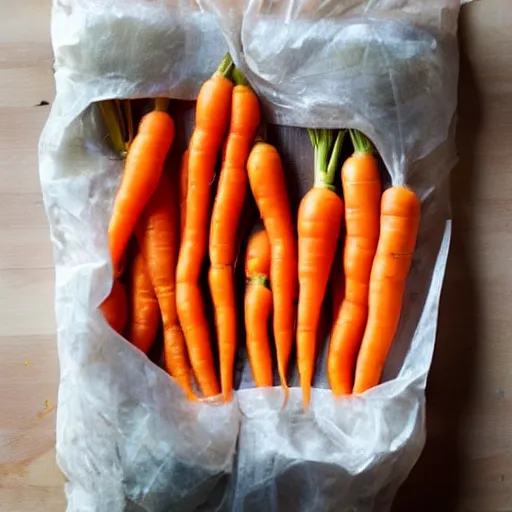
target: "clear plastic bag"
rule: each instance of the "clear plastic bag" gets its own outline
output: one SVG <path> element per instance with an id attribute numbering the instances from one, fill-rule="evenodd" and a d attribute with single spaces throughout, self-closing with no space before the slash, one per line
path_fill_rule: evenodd
<path id="1" fill-rule="evenodd" d="M 458 73 L 457 26 L 459 0 L 254 0 L 234 2 L 223 0 L 182 1 L 178 0 L 54 0 L 52 28 L 58 94 L 40 141 L 40 177 L 53 240 L 56 271 L 56 309 L 61 376 L 57 422 L 57 461 L 70 482 L 66 486 L 69 511 L 282 511 L 385 511 L 419 455 L 424 444 L 424 390 L 434 346 L 439 300 L 450 238 L 448 178 L 455 160 L 454 131 Z M 300 391 L 293 387 L 288 407 L 283 411 L 281 389 L 239 389 L 232 404 L 217 406 L 187 402 L 177 385 L 159 368 L 109 328 L 97 309 L 110 290 L 112 273 L 107 240 L 108 218 L 123 165 L 100 142 L 103 128 L 91 103 L 104 99 L 164 96 L 193 100 L 201 83 L 212 73 L 228 48 L 262 99 L 266 119 L 285 126 L 361 129 L 373 140 L 389 172 L 392 183 L 409 185 L 422 198 L 422 221 L 399 329 L 384 371 L 384 383 L 361 396 L 333 399 L 320 370 L 309 411 L 302 411 Z M 310 184 L 313 169 L 305 134 L 292 128 L 278 130 L 276 144 L 283 149 L 300 196 Z"/>

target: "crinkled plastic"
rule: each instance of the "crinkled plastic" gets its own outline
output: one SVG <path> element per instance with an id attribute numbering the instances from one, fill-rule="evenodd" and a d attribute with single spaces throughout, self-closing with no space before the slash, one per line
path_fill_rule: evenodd
<path id="1" fill-rule="evenodd" d="M 460 0 L 201 0 L 200 4 L 177 0 L 54 0 L 52 26 L 57 96 L 40 141 L 40 176 L 54 247 L 56 274 L 56 311 L 61 372 L 57 421 L 57 461 L 68 479 L 66 486 L 69 512 L 166 511 L 385 511 L 422 450 L 425 434 L 424 389 L 434 347 L 438 308 L 450 237 L 448 179 L 455 161 L 454 128 L 458 78 L 457 21 Z M 190 404 L 170 377 L 109 328 L 97 308 L 109 292 L 112 272 L 107 240 L 108 220 L 123 164 L 102 143 L 104 129 L 91 103 L 108 98 L 140 98 L 166 95 L 176 99 L 194 99 L 202 82 L 212 73 L 228 48 L 262 99 L 267 120 L 287 126 L 361 129 L 374 140 L 394 184 L 407 184 L 422 198 L 422 221 L 399 329 L 384 371 L 384 383 L 361 396 L 334 399 L 325 385 L 322 357 L 309 412 L 302 411 L 300 391 L 293 387 L 288 407 L 281 411 L 283 395 L 279 388 L 256 390 L 244 385 L 230 405 Z M 299 129 L 282 128 L 276 138 L 300 197 L 312 182 L 312 160 L 307 139 Z"/>

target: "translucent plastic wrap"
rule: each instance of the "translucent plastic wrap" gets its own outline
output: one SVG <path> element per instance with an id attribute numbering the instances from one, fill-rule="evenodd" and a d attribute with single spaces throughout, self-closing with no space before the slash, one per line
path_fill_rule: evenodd
<path id="1" fill-rule="evenodd" d="M 199 3 L 174 0 L 54 0 L 52 30 L 55 58 L 57 96 L 40 142 L 40 177 L 53 240 L 56 271 L 56 311 L 61 372 L 57 422 L 57 457 L 66 478 L 69 512 L 166 511 L 385 511 L 418 457 L 424 444 L 424 390 L 434 346 L 439 300 L 450 239 L 448 178 L 455 161 L 454 128 L 458 78 L 457 21 L 460 0 L 239 0 L 203 0 Z M 106 228 L 123 165 L 100 142 L 103 128 L 91 103 L 104 99 L 167 96 L 176 99 L 194 99 L 202 82 L 211 75 L 228 49 L 260 96 L 267 121 L 288 127 L 359 128 L 373 140 L 386 166 L 393 184 L 407 184 L 422 199 L 422 221 L 412 269 L 409 275 L 400 326 L 387 361 L 382 384 L 363 395 L 334 400 L 320 368 L 309 411 L 302 411 L 300 389 L 293 388 L 288 406 L 282 411 L 282 389 L 257 390 L 243 385 L 229 405 L 190 403 L 167 374 L 110 329 L 97 309 L 110 291 L 112 276 Z M 304 131 L 282 127 L 275 136 L 300 197 L 312 183 L 312 156 Z"/>

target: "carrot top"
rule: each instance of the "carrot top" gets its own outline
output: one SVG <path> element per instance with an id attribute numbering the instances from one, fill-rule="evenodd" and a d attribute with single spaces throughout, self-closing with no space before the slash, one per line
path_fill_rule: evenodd
<path id="1" fill-rule="evenodd" d="M 255 274 L 251 276 L 246 279 L 247 284 L 255 284 L 263 286 L 270 289 L 270 282 L 268 277 L 262 274 Z"/>
<path id="2" fill-rule="evenodd" d="M 326 129 L 308 129 L 308 133 L 314 150 L 314 171 L 315 179 L 314 184 L 315 188 L 327 188 L 335 192 L 334 182 L 336 174 L 338 170 L 338 163 L 345 134 L 345 130 L 340 130 L 334 139 L 334 131 Z"/>
<path id="3" fill-rule="evenodd" d="M 216 72 L 233 81 L 232 73 L 233 73 L 234 68 L 234 64 L 232 58 L 229 53 L 227 53 L 222 60 L 217 69 Z"/>
<path id="4" fill-rule="evenodd" d="M 356 153 L 374 153 L 375 149 L 373 145 L 369 139 L 361 132 L 357 130 L 351 129 L 349 131 L 350 137 Z"/>
<path id="5" fill-rule="evenodd" d="M 100 101 L 98 105 L 107 128 L 108 136 L 113 149 L 123 157 L 125 157 L 134 136 L 133 121 L 131 109 L 130 100 L 123 100 L 115 99 L 111 100 Z"/>
<path id="6" fill-rule="evenodd" d="M 231 73 L 231 77 L 235 85 L 249 85 L 249 83 L 240 69 L 236 67 L 235 66 Z"/>

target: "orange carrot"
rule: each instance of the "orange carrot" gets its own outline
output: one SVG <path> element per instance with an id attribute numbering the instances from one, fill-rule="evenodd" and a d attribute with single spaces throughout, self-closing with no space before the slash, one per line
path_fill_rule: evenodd
<path id="1" fill-rule="evenodd" d="M 303 396 L 304 409 L 309 406 L 317 346 L 317 334 L 321 309 L 335 253 L 343 216 L 343 202 L 333 188 L 334 177 L 344 135 L 343 131 L 339 132 L 333 145 L 332 131 L 328 130 L 308 130 L 314 148 L 315 156 L 315 185 L 304 197 L 300 203 L 297 222 L 299 239 L 298 256 L 299 295 L 297 329 L 297 350 L 298 368 Z"/>
<path id="2" fill-rule="evenodd" d="M 233 369 L 237 343 L 237 322 L 235 288 L 233 267 L 237 254 L 237 232 L 246 193 L 247 181 L 246 164 L 252 142 L 260 121 L 260 112 L 258 98 L 247 84 L 238 84 L 233 89 L 231 109 L 231 122 L 227 139 L 211 221 L 209 248 L 210 263 L 209 280 L 210 288 L 215 314 L 215 321 L 218 340 L 220 364 L 221 390 L 225 401 L 229 401 L 232 395 L 233 381 Z"/>
<path id="3" fill-rule="evenodd" d="M 177 303 L 179 319 L 184 333 L 191 363 L 200 388 L 205 396 L 212 396 L 220 393 L 214 366 L 210 340 L 209 328 L 204 309 L 204 302 L 199 285 L 200 274 L 207 246 L 209 212 L 210 208 L 211 185 L 214 179 L 216 160 L 229 121 L 233 83 L 226 77 L 230 75 L 232 64 L 230 57 L 226 56 L 216 73 L 202 86 L 197 99 L 195 127 L 189 146 L 188 167 L 188 188 L 184 230 L 177 268 Z"/>
<path id="4" fill-rule="evenodd" d="M 331 314 L 333 322 L 335 322 L 345 294 L 345 278 L 343 270 L 343 252 L 340 247 L 340 243 L 338 240 L 338 246 L 334 258 L 331 270 L 330 280 L 330 284 L 332 304 Z"/>
<path id="5" fill-rule="evenodd" d="M 372 154 L 373 147 L 363 135 L 351 129 L 350 134 L 356 151 L 344 164 L 342 170 L 342 179 L 346 216 L 346 236 L 344 252 L 345 296 L 337 312 L 331 337 L 327 366 L 328 379 L 332 390 L 335 395 L 351 394 L 353 386 L 353 377 L 357 354 L 363 336 L 368 314 L 368 296 L 371 270 L 377 246 L 379 234 L 380 206 L 381 186 L 377 159 Z"/>
<path id="6" fill-rule="evenodd" d="M 263 229 L 260 229 L 251 234 L 247 244 L 246 253 L 245 268 L 246 276 L 250 278 L 257 275 L 262 275 L 268 277 L 270 272 L 271 250 L 270 244 L 267 232 Z"/>
<path id="7" fill-rule="evenodd" d="M 127 320 L 127 299 L 126 290 L 124 284 L 117 279 L 114 279 L 111 291 L 108 297 L 103 302 L 100 307 L 108 324 L 118 333 L 121 334 L 125 327 Z"/>
<path id="8" fill-rule="evenodd" d="M 186 207 L 188 184 L 188 157 L 189 153 L 187 149 L 184 153 L 182 157 L 180 172 L 179 188 L 180 202 L 180 237 L 182 237 L 184 232 L 186 219 Z"/>
<path id="9" fill-rule="evenodd" d="M 293 222 L 281 160 L 277 151 L 274 147 L 266 143 L 258 142 L 253 148 L 249 156 L 247 168 L 251 190 L 258 206 L 271 245 L 271 258 L 270 281 L 273 294 L 274 306 L 273 327 L 276 346 L 278 369 L 279 377 L 287 398 L 288 394 L 287 377 L 288 364 L 294 336 L 295 308 L 294 303 L 297 292 L 297 247 Z"/>
<path id="10" fill-rule="evenodd" d="M 245 308 L 246 346 L 254 380 L 257 387 L 272 387 L 272 360 L 268 335 L 268 322 L 272 308 L 272 294 L 269 288 L 269 279 L 271 255 L 270 244 L 265 230 L 261 230 L 251 235 L 247 247 L 245 269 L 247 280 L 245 295 Z"/>
<path id="11" fill-rule="evenodd" d="M 136 234 L 140 249 L 146 263 L 148 272 L 157 298 L 161 313 L 164 338 L 164 355 L 166 369 L 184 390 L 189 398 L 193 397 L 191 385 L 192 374 L 188 359 L 184 336 L 178 320 L 176 301 L 175 273 L 179 243 L 179 220 L 178 216 L 177 191 L 167 173 L 163 172 L 157 187 L 141 217 L 136 229 Z"/>
<path id="12" fill-rule="evenodd" d="M 371 272 L 369 291 L 369 302 L 368 319 L 357 361 L 355 373 L 354 393 L 362 393 L 378 384 L 386 358 L 394 338 L 399 322 L 406 280 L 411 264 L 419 227 L 420 215 L 420 200 L 414 192 L 404 187 L 396 186 L 386 190 L 382 196 L 381 204 L 380 233 L 377 249 Z"/>
<path id="13" fill-rule="evenodd" d="M 145 353 L 149 351 L 154 341 L 158 328 L 160 313 L 158 303 L 148 270 L 146 263 L 140 251 L 137 251 L 130 270 L 130 319 L 128 327 L 128 340 L 135 346 Z"/>
<path id="14" fill-rule="evenodd" d="M 172 144 L 174 135 L 174 123 L 167 111 L 155 110 L 142 117 L 137 134 L 130 146 L 126 159 L 122 180 L 115 199 L 111 218 L 108 230 L 111 256 L 115 275 L 119 275 L 119 266 L 127 245 L 143 210 L 149 200 L 157 185 L 161 174 L 166 156 Z"/>

